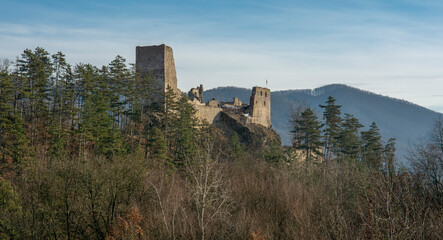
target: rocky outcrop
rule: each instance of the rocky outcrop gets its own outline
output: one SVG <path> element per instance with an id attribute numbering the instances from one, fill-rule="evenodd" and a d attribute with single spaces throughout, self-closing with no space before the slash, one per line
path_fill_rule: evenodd
<path id="1" fill-rule="evenodd" d="M 237 133 L 240 138 L 240 141 L 244 143 L 248 146 L 252 148 L 261 149 L 269 147 L 274 142 L 281 144 L 281 140 L 279 135 L 271 128 L 268 128 L 258 124 L 254 124 L 246 123 L 239 114 L 223 111 L 221 111 L 218 120 L 213 123 L 216 127 L 221 129 L 225 135 L 230 136 L 235 132 Z"/>

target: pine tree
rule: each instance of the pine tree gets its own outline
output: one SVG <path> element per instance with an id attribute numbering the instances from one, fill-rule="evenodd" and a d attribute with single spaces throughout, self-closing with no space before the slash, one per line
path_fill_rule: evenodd
<path id="1" fill-rule="evenodd" d="M 64 132 L 68 135 L 67 139 L 66 148 L 69 153 L 75 153 L 76 132 L 77 133 L 76 129 L 78 121 L 79 114 L 79 110 L 76 105 L 78 98 L 78 88 L 74 79 L 74 73 L 73 73 L 70 65 L 67 65 L 66 72 L 61 82 L 62 96 L 62 119 L 62 123 Z"/>
<path id="2" fill-rule="evenodd" d="M 17 232 L 18 227 L 15 220 L 20 219 L 22 211 L 22 206 L 18 192 L 14 190 L 13 186 L 10 181 L 7 180 L 0 176 L 0 239 L 19 239 L 21 235 Z"/>
<path id="3" fill-rule="evenodd" d="M 88 139 L 87 132 L 87 123 L 84 121 L 88 118 L 89 112 L 85 110 L 86 103 L 91 100 L 91 96 L 94 92 L 96 87 L 96 81 L 98 69 L 90 64 L 77 64 L 74 69 L 74 80 L 76 83 L 76 90 L 75 97 L 77 106 L 74 108 L 78 109 L 78 113 L 75 120 L 76 126 L 74 130 L 77 140 L 74 146 L 78 151 L 78 157 L 85 156 L 87 152 L 88 145 L 87 140 Z"/>
<path id="4" fill-rule="evenodd" d="M 13 86 L 10 80 L 10 76 L 5 70 L 0 73 L 0 151 L 2 155 L 1 158 L 4 162 L 8 157 L 12 158 L 12 154 L 9 153 L 12 144 L 11 141 L 10 133 L 13 129 L 12 130 L 13 114 L 13 109 L 11 105 L 11 101 L 13 97 Z"/>
<path id="5" fill-rule="evenodd" d="M 314 113 L 310 108 L 307 108 L 301 115 L 300 119 L 296 120 L 293 132 L 295 137 L 294 138 L 294 147 L 297 149 L 304 150 L 306 158 L 306 163 L 310 160 L 315 156 L 321 156 L 321 152 L 320 150 L 322 145 L 321 138 L 321 130 L 322 126 L 316 115 Z"/>
<path id="6" fill-rule="evenodd" d="M 383 148 L 383 158 L 385 171 L 391 176 L 394 174 L 395 174 L 395 166 L 394 164 L 396 147 L 395 146 L 396 142 L 395 144 L 396 139 L 394 138 L 390 138 Z"/>
<path id="7" fill-rule="evenodd" d="M 126 119 L 125 121 L 125 131 L 128 139 L 132 144 L 138 148 L 142 147 L 142 142 L 146 142 L 150 137 L 155 117 L 158 111 L 153 104 L 154 89 L 153 84 L 154 78 L 150 75 L 142 75 L 136 72 L 134 67 L 129 71 L 129 75 L 125 92 L 125 100 L 124 111 L 123 113 Z M 147 149 L 145 149 L 145 154 L 147 154 Z"/>
<path id="8" fill-rule="evenodd" d="M 282 148 L 280 144 L 279 143 L 274 141 L 271 145 L 270 148 L 265 150 L 264 153 L 264 157 L 265 161 L 269 163 L 276 164 L 281 163 L 284 157 L 284 153 Z"/>
<path id="9" fill-rule="evenodd" d="M 379 129 L 375 122 L 373 122 L 370 127 L 368 131 L 364 131 L 361 133 L 362 139 L 362 162 L 366 164 L 369 167 L 376 170 L 380 169 L 382 160 L 382 156 L 383 146 L 381 142 L 381 136 L 379 132 Z"/>
<path id="10" fill-rule="evenodd" d="M 69 133 L 68 131 L 69 127 L 68 125 L 71 116 L 70 111 L 70 106 L 69 99 L 73 97 L 65 94 L 71 92 L 67 89 L 70 76 L 70 67 L 66 62 L 64 53 L 59 52 L 56 54 L 52 55 L 54 70 L 53 76 L 51 78 L 52 81 L 51 85 L 52 89 L 51 94 L 52 106 L 50 110 L 49 139 L 50 144 L 49 149 L 50 155 L 58 157 L 67 153 L 66 151 Z"/>
<path id="11" fill-rule="evenodd" d="M 229 140 L 229 142 L 231 153 L 230 155 L 231 157 L 234 161 L 241 160 L 244 156 L 244 150 L 242 145 L 241 144 L 240 139 L 237 133 L 235 132 L 234 131 Z"/>
<path id="12" fill-rule="evenodd" d="M 192 159 L 195 157 L 196 151 L 195 135 L 197 126 L 197 120 L 195 116 L 196 111 L 189 101 L 186 95 L 183 93 L 177 103 L 177 112 L 178 116 L 173 123 L 174 135 L 175 142 L 174 140 L 175 163 L 176 167 L 183 166 L 187 159 Z"/>
<path id="13" fill-rule="evenodd" d="M 95 153 L 110 156 L 120 153 L 122 150 L 122 141 L 119 130 L 114 124 L 114 119 L 109 113 L 111 108 L 109 102 L 109 100 L 102 90 L 102 86 L 98 86 L 95 90 L 86 100 L 84 108 L 84 117 L 83 124 L 89 140 L 91 141 Z"/>
<path id="14" fill-rule="evenodd" d="M 85 154 L 88 150 L 93 153 L 100 155 L 111 156 L 126 151 L 121 134 L 116 125 L 113 116 L 110 114 L 111 110 L 109 96 L 109 92 L 105 91 L 107 90 L 107 69 L 103 68 L 100 70 L 89 65 L 79 65 L 76 69 L 76 74 L 81 85 L 79 107 L 81 110 L 81 120 L 79 126 L 80 135 L 79 150 Z"/>
<path id="15" fill-rule="evenodd" d="M 178 114 L 178 108 L 177 95 L 172 88 L 168 86 L 165 93 L 163 98 L 164 102 L 162 104 L 162 108 L 160 112 L 160 122 L 159 124 L 164 134 L 165 139 L 169 148 L 172 148 L 174 144 L 176 126 L 174 124 L 177 120 L 179 118 Z"/>
<path id="16" fill-rule="evenodd" d="M 37 143 L 40 145 L 45 146 L 47 138 L 47 133 L 46 133 L 49 114 L 50 92 L 49 81 L 53 71 L 53 67 L 49 55 L 49 53 L 42 48 L 37 47 L 34 52 L 29 49 L 25 50 L 20 59 L 17 60 L 17 64 L 19 77 L 23 79 L 23 92 L 24 96 L 23 102 L 25 121 L 30 123 L 30 134 L 31 142 L 34 147 Z"/>
<path id="17" fill-rule="evenodd" d="M 11 80 L 11 76 L 7 71 L 2 71 L 0 74 L 0 159 L 3 161 L 11 160 L 14 162 L 19 163 L 24 160 L 29 151 L 28 150 L 28 144 L 24 128 L 24 123 L 21 117 L 14 110 L 13 103 L 15 91 Z"/>
<path id="18" fill-rule="evenodd" d="M 109 93 L 110 106 L 113 113 L 113 117 L 117 123 L 118 128 L 122 130 L 123 120 L 123 113 L 126 112 L 125 108 L 128 103 L 129 96 L 130 92 L 127 91 L 130 90 L 131 84 L 130 72 L 125 63 L 127 59 L 125 59 L 118 54 L 115 59 L 109 64 L 109 77 L 107 82 L 107 86 Z"/>
<path id="19" fill-rule="evenodd" d="M 170 159 L 168 155 L 167 156 L 168 150 L 164 136 L 162 132 L 159 128 L 155 127 L 153 127 L 148 143 L 149 157 L 151 159 L 156 162 L 160 162 L 167 165 L 171 165 Z"/>
<path id="20" fill-rule="evenodd" d="M 352 115 L 346 113 L 337 139 L 338 151 L 338 157 L 344 159 L 351 159 L 355 160 L 359 158 L 358 157 L 360 150 L 361 143 L 360 142 L 360 136 L 359 129 L 364 126 L 358 122 L 360 121 Z"/>
<path id="21" fill-rule="evenodd" d="M 318 105 L 324 109 L 323 118 L 325 121 L 323 133 L 324 158 L 325 162 L 330 160 L 332 154 L 337 154 L 338 149 L 337 148 L 337 139 L 341 130 L 341 124 L 342 120 L 340 116 L 342 111 L 340 111 L 341 105 L 336 105 L 335 103 L 336 99 L 329 95 L 327 102 L 326 100 L 326 105 Z"/>

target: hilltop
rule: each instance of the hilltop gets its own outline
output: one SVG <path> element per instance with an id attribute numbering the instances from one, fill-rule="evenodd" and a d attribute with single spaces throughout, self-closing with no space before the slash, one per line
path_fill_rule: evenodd
<path id="1" fill-rule="evenodd" d="M 308 89 L 277 91 L 271 93 L 271 117 L 273 127 L 281 137 L 283 145 L 290 145 L 290 120 L 291 107 L 300 104 L 304 104 L 313 108 L 321 116 L 320 104 L 324 104 L 328 96 L 332 96 L 337 99 L 337 104 L 342 105 L 342 114 L 347 113 L 352 114 L 359 119 L 366 129 L 372 122 L 376 122 L 385 140 L 392 137 L 397 139 L 397 157 L 403 159 L 409 146 L 428 133 L 437 117 L 438 113 L 410 102 L 377 94 L 367 91 L 341 84 L 333 84 L 314 89 Z M 204 92 L 206 99 L 216 98 L 225 101 L 237 96 L 242 102 L 249 102 L 250 89 L 231 87 L 220 87 L 215 89 L 211 89 Z"/>

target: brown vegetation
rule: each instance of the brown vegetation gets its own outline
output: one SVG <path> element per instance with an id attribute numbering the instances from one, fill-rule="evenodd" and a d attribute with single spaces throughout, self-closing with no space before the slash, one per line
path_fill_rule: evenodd
<path id="1" fill-rule="evenodd" d="M 111 160 L 96 158 L 85 161 L 75 160 L 55 160 L 43 159 L 28 165 L 9 191 L 8 204 L 10 211 L 3 211 L 0 223 L 2 236 L 14 239 L 54 239 L 58 238 L 75 239 L 438 239 L 443 233 L 442 212 L 441 205 L 434 202 L 417 176 L 405 171 L 391 172 L 387 171 L 375 172 L 354 164 L 335 164 L 327 168 L 321 165 L 307 166 L 303 163 L 283 164 L 278 166 L 249 158 L 243 162 L 233 163 L 226 159 L 214 159 L 210 148 L 204 153 L 184 170 L 172 172 L 163 167 L 154 167 L 137 154 Z"/>

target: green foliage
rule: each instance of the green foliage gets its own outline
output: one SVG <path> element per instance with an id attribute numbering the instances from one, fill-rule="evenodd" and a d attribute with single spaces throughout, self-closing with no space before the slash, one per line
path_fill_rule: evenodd
<path id="1" fill-rule="evenodd" d="M 294 147 L 304 151 L 306 156 L 306 161 L 312 160 L 314 156 L 313 154 L 320 156 L 321 154 L 320 149 L 322 144 L 321 139 L 321 129 L 322 125 L 320 121 L 318 121 L 317 117 L 311 109 L 307 108 L 303 113 L 302 111 L 300 118 L 295 121 L 295 126 L 293 132 L 295 137 L 294 140 Z"/>
<path id="2" fill-rule="evenodd" d="M 297 239 L 436 238 L 442 235 L 441 207 L 442 197 L 441 171 L 443 124 L 439 123 L 433 130 L 432 141 L 414 151 L 414 171 L 395 169 L 395 139 L 389 139 L 384 146 L 377 126 L 374 122 L 369 129 L 360 133 L 362 126 L 356 118 L 348 114 L 341 119 L 340 108 L 330 96 L 323 107 L 324 127 L 310 108 L 304 109 L 294 119 L 294 147 L 286 151 L 275 141 L 266 149 L 254 149 L 241 144 L 239 137 L 235 132 L 228 141 L 219 131 L 206 124 L 200 124 L 195 117 L 195 110 L 185 95 L 179 94 L 169 87 L 162 96 L 163 102 L 158 106 L 154 106 L 154 98 L 159 96 L 154 89 L 152 75 L 141 76 L 126 66 L 125 59 L 118 55 L 107 67 L 98 68 L 88 64 L 78 64 L 71 69 L 61 51 L 51 56 L 40 47 L 33 51 L 27 49 L 19 60 L 15 72 L 1 71 L 0 77 L 0 175 L 0 239 L 196 239 L 245 239 L 254 238 Z M 300 152 L 305 152 L 306 163 L 320 156 L 323 147 L 329 164 L 298 164 Z M 36 152 L 35 161 L 25 161 L 30 154 L 28 138 Z M 282 162 L 286 154 L 288 161 L 284 167 L 271 167 L 258 158 L 275 165 Z M 10 164 L 23 163 L 18 168 Z M 243 164 L 232 163 L 232 159 Z"/>
<path id="3" fill-rule="evenodd" d="M 122 215 L 129 208 L 131 201 L 139 197 L 144 173 L 146 168 L 141 159 L 133 157 L 123 158 L 114 158 L 110 160 L 102 158 L 88 159 L 84 161 L 54 159 L 50 161 L 42 160 L 29 165 L 22 178 L 21 187 L 25 191 L 22 196 L 23 202 L 24 217 L 21 225 L 16 227 L 21 230 L 20 239 L 51 239 L 55 236 L 71 239 L 105 239 L 109 232 L 112 225 L 116 220 L 117 216 Z"/>
<path id="4" fill-rule="evenodd" d="M 125 63 L 126 59 L 118 55 L 109 65 L 109 77 L 106 78 L 106 84 L 107 94 L 109 98 L 110 104 L 110 110 L 114 119 L 117 123 L 118 128 L 121 129 L 123 124 L 124 117 L 125 107 L 129 102 L 130 98 L 128 96 L 132 94 L 133 78 L 130 74 L 131 74 Z"/>
<path id="5" fill-rule="evenodd" d="M 109 106 L 103 93 L 98 92 L 91 94 L 86 100 L 83 115 L 82 124 L 86 138 L 90 143 L 92 148 L 96 154 L 101 154 L 109 156 L 123 152 L 124 148 L 121 135 L 115 126 L 112 117 L 108 114 Z"/>
<path id="6" fill-rule="evenodd" d="M 17 227 L 15 224 L 14 219 L 19 219 L 21 214 L 22 207 L 20 201 L 18 193 L 14 190 L 10 182 L 0 177 L 0 239 L 8 239 L 6 238 L 14 239 L 17 235 Z"/>
<path id="7" fill-rule="evenodd" d="M 23 90 L 24 94 L 27 99 L 28 117 L 45 117 L 48 112 L 48 107 L 46 102 L 50 99 L 49 88 L 49 79 L 53 72 L 53 68 L 50 57 L 48 52 L 42 48 L 37 47 L 34 52 L 29 49 L 26 49 L 17 63 L 19 76 L 23 77 L 24 81 L 24 86 Z"/>
<path id="8" fill-rule="evenodd" d="M 394 138 L 389 138 L 387 142 L 383 149 L 383 162 L 385 171 L 386 171 L 390 174 L 394 174 L 395 168 L 395 156 L 396 146 L 395 148 L 396 141 L 395 143 L 396 139 Z"/>
<path id="9" fill-rule="evenodd" d="M 168 147 L 172 148 L 174 143 L 175 127 L 174 123 L 178 118 L 178 110 L 177 112 L 178 107 L 177 100 L 178 96 L 170 86 L 168 86 L 165 93 L 163 97 L 164 101 L 162 105 L 162 111 L 160 112 L 161 116 L 159 124 L 164 134 Z"/>
<path id="10" fill-rule="evenodd" d="M 20 90 L 20 93 L 18 97 L 20 100 L 19 104 L 25 121 L 30 123 L 30 131 L 29 135 L 32 146 L 42 145 L 44 146 L 47 142 L 47 128 L 49 116 L 49 108 L 48 103 L 50 100 L 50 92 L 49 81 L 54 69 L 48 52 L 42 48 L 37 47 L 34 51 L 27 49 L 17 61 L 18 86 Z"/>
<path id="11" fill-rule="evenodd" d="M 57 54 L 52 55 L 54 70 L 53 76 L 51 78 L 51 83 L 52 89 L 51 93 L 52 105 L 50 111 L 50 120 L 48 132 L 49 136 L 49 154 L 54 157 L 59 157 L 67 154 L 68 137 L 70 132 L 69 129 L 69 123 L 75 114 L 75 110 L 73 106 L 74 102 L 74 89 L 71 70 L 65 59 L 65 55 L 59 51 Z"/>
<path id="12" fill-rule="evenodd" d="M 331 153 L 337 154 L 338 150 L 338 146 L 337 139 L 339 136 L 341 130 L 341 126 L 342 120 L 340 116 L 342 111 L 340 111 L 341 105 L 336 105 L 335 103 L 336 99 L 330 95 L 327 100 L 325 105 L 320 105 L 320 107 L 324 109 L 323 116 L 324 121 L 325 119 L 323 132 L 324 158 L 329 161 Z"/>
<path id="13" fill-rule="evenodd" d="M 359 120 L 353 116 L 349 114 L 345 114 L 345 117 L 341 127 L 343 129 L 339 133 L 338 138 L 337 136 L 338 154 L 339 158 L 357 160 L 360 152 L 360 145 L 361 147 L 359 129 L 363 127 L 363 125 L 359 123 Z"/>
<path id="14" fill-rule="evenodd" d="M 284 158 L 284 154 L 283 150 L 281 146 L 278 142 L 273 142 L 270 147 L 270 148 L 265 150 L 264 153 L 264 158 L 266 162 L 270 163 L 277 164 L 282 162 Z"/>
<path id="15" fill-rule="evenodd" d="M 170 87 L 165 94 L 162 108 L 155 109 L 152 105 L 151 77 L 137 75 L 126 67 L 124 59 L 118 56 L 108 67 L 99 68 L 82 64 L 75 66 L 72 73 L 61 52 L 52 56 L 45 79 L 47 94 L 43 101 L 47 106 L 38 107 L 41 96 L 33 84 L 33 91 L 29 91 L 24 85 L 37 81 L 29 62 L 20 63 L 22 69 L 16 73 L 1 72 L 0 84 L 0 150 L 4 160 L 0 167 L 0 215 L 0 239 L 7 239 L 271 239 L 436 239 L 442 235 L 442 187 L 441 182 L 442 124 L 437 126 L 430 142 L 415 151 L 414 171 L 395 169 L 395 139 L 390 139 L 383 147 L 378 129 L 374 123 L 369 130 L 360 134 L 361 123 L 354 117 L 346 113 L 337 133 L 332 130 L 331 118 L 325 119 L 330 138 L 321 138 L 321 124 L 311 109 L 304 110 L 296 119 L 294 129 L 294 147 L 305 152 L 308 161 L 317 156 L 327 140 L 331 155 L 330 164 L 307 164 L 301 167 L 298 161 L 288 161 L 285 167 L 272 167 L 257 158 L 273 164 L 281 163 L 285 154 L 292 160 L 300 155 L 291 148 L 286 154 L 276 141 L 266 150 L 243 147 L 237 134 L 232 135 L 229 141 L 211 126 L 197 123 L 194 110 L 185 96 L 176 94 Z M 9 166 L 9 162 L 24 162 L 27 149 L 26 134 L 34 140 L 32 145 L 37 151 L 35 161 L 27 161 L 19 169 Z M 340 115 L 330 97 L 325 108 L 334 118 Z M 44 51 L 38 50 L 27 54 L 45 56 Z M 242 164 L 233 164 L 231 159 L 241 160 Z M 145 154 L 140 154 L 139 149 L 146 146 Z"/>
<path id="16" fill-rule="evenodd" d="M 379 129 L 375 122 L 373 122 L 370 127 L 369 130 L 361 132 L 362 142 L 362 161 L 369 167 L 375 169 L 380 169 L 382 160 L 383 146 L 381 142 L 381 136 L 379 132 Z"/>
<path id="17" fill-rule="evenodd" d="M 177 117 L 178 118 L 174 119 L 172 128 L 175 129 L 174 132 L 175 134 L 174 139 L 175 159 L 174 163 L 176 167 L 183 166 L 186 160 L 194 158 L 197 153 L 196 151 L 195 140 L 196 136 L 197 120 L 195 116 L 195 111 L 194 107 L 190 104 L 186 95 L 182 94 L 179 99 L 177 105 Z"/>
<path id="18" fill-rule="evenodd" d="M 237 133 L 235 132 L 234 131 L 229 140 L 229 143 L 231 152 L 230 157 L 235 161 L 242 160 L 244 157 L 245 153 L 239 137 Z"/>
<path id="19" fill-rule="evenodd" d="M 1 154 L 0 158 L 2 161 L 11 160 L 16 163 L 22 162 L 29 153 L 28 148 L 28 144 L 25 133 L 23 120 L 19 114 L 14 111 L 13 105 L 14 95 L 16 92 L 12 84 L 10 75 L 5 71 L 0 72 L 0 154 Z"/>
<path id="20" fill-rule="evenodd" d="M 156 127 L 154 127 L 151 132 L 151 134 L 148 142 L 149 156 L 152 160 L 157 162 L 157 161 L 164 164 L 168 164 L 170 163 L 170 159 L 167 154 L 168 150 L 164 136 L 160 129 Z"/>

